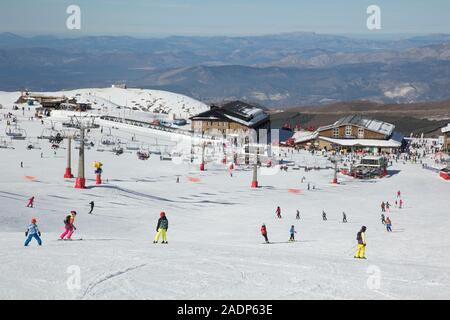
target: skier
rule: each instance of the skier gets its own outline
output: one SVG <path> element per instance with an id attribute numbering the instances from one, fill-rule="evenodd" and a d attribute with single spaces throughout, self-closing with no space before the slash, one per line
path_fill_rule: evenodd
<path id="1" fill-rule="evenodd" d="M 27 238 L 24 244 L 24 246 L 28 246 L 29 243 L 34 237 L 37 241 L 39 246 L 43 245 L 42 244 L 42 241 L 40 237 L 41 235 L 40 231 L 36 223 L 37 223 L 37 219 L 36 218 L 32 218 L 31 223 L 28 227 L 25 233 L 25 235 Z"/>
<path id="2" fill-rule="evenodd" d="M 92 214 L 94 207 L 95 203 L 94 205 L 94 201 L 92 201 L 88 204 L 90 204 L 90 209 L 89 214 Z"/>
<path id="3" fill-rule="evenodd" d="M 162 242 L 163 244 L 167 244 L 168 242 L 166 238 L 166 233 L 168 229 L 168 221 L 167 219 L 164 211 L 163 210 L 160 214 L 160 219 L 159 217 L 158 222 L 156 228 L 157 233 L 153 242 L 154 243 L 158 243 L 160 237 L 162 234 Z"/>
<path id="4" fill-rule="evenodd" d="M 388 232 L 392 232 L 391 226 L 392 228 L 392 223 L 389 217 L 387 217 L 385 222 L 386 228 Z"/>
<path id="5" fill-rule="evenodd" d="M 400 199 L 399 204 L 399 205 L 400 210 L 403 206 L 403 201 L 404 200 Z"/>
<path id="6" fill-rule="evenodd" d="M 23 162 L 21 160 L 20 165 L 22 169 L 23 167 Z"/>
<path id="7" fill-rule="evenodd" d="M 347 217 L 344 211 L 343 213 L 343 223 L 347 223 Z"/>
<path id="8" fill-rule="evenodd" d="M 176 183 L 179 183 L 180 181 L 179 177 L 177 177 Z"/>
<path id="9" fill-rule="evenodd" d="M 366 240 L 365 236 L 366 226 L 362 226 L 361 230 L 357 233 L 357 236 L 358 246 L 356 254 L 354 258 L 365 259 L 365 254 Z"/>
<path id="10" fill-rule="evenodd" d="M 266 243 L 269 243 L 267 232 L 267 230 L 265 224 L 263 224 L 261 228 L 261 233 L 264 238 Z"/>
<path id="11" fill-rule="evenodd" d="M 382 212 L 385 212 L 385 206 L 386 208 L 384 201 L 381 203 L 381 208 Z"/>
<path id="12" fill-rule="evenodd" d="M 278 206 L 276 210 L 277 218 L 281 218 L 280 219 L 282 218 L 281 213 L 281 208 Z"/>
<path id="13" fill-rule="evenodd" d="M 74 221 L 77 213 L 75 212 L 77 211 L 71 211 L 71 212 L 66 218 L 64 221 L 65 227 L 65 231 L 60 235 L 60 239 L 63 240 L 67 235 L 67 240 L 71 240 L 71 237 L 76 228 L 74 225 Z"/>
<path id="14" fill-rule="evenodd" d="M 381 222 L 384 226 L 385 222 L 385 215 L 383 214 L 381 214 Z"/>
<path id="15" fill-rule="evenodd" d="M 296 219 L 299 220 L 300 220 L 300 213 L 298 209 L 297 208 L 296 215 Z"/>
<path id="16" fill-rule="evenodd" d="M 390 206 L 391 206 L 389 202 L 387 200 L 386 205 L 386 209 L 389 214 L 390 211 Z"/>
<path id="17" fill-rule="evenodd" d="M 397 198 L 400 198 L 401 196 L 401 192 L 399 191 L 401 190 L 397 191 Z"/>
<path id="18" fill-rule="evenodd" d="M 295 230 L 295 228 L 293 224 L 290 229 L 290 237 L 289 241 L 290 241 L 294 242 L 295 240 L 295 233 L 298 233 Z"/>
<path id="19" fill-rule="evenodd" d="M 326 213 L 323 209 L 322 216 L 323 220 L 326 221 L 327 221 L 327 218 Z"/>
<path id="20" fill-rule="evenodd" d="M 35 197 L 33 195 L 29 200 L 28 198 L 28 202 L 27 207 L 29 207 L 33 208 L 34 202 Z"/>
<path id="21" fill-rule="evenodd" d="M 308 183 L 307 185 L 307 189 L 309 192 L 310 188 L 310 183 Z"/>

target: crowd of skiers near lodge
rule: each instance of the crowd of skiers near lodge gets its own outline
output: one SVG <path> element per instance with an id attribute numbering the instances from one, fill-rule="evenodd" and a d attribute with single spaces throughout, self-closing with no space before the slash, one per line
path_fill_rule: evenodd
<path id="1" fill-rule="evenodd" d="M 167 240 L 168 220 L 164 211 L 162 211 L 156 225 L 156 234 L 153 243 L 158 243 L 159 239 L 162 238 L 162 244 L 168 244 Z M 74 223 L 77 215 L 76 211 L 71 211 L 64 220 L 64 232 L 60 235 L 59 240 L 72 240 L 72 236 L 76 228 Z M 41 233 L 37 224 L 37 219 L 33 217 L 25 233 L 26 239 L 24 245 L 27 246 L 34 237 L 40 247 L 42 244 Z M 365 233 L 367 229 L 367 226 L 362 226 L 356 237 L 357 243 L 357 250 L 354 258 L 365 259 L 365 254 L 366 240 Z M 383 201 L 381 205 L 381 221 L 384 226 L 385 224 L 387 232 L 392 232 L 392 222 L 389 216 L 385 216 L 385 213 L 390 213 L 390 203 Z M 260 230 L 263 237 L 264 237 L 265 243 L 269 243 L 267 227 L 263 224 Z M 295 226 L 291 225 L 289 232 L 289 242 L 294 242 L 296 233 Z M 403 202 L 400 191 L 398 191 L 395 203 L 398 208 L 402 208 Z M 279 205 L 275 211 L 277 219 L 282 219 L 281 207 Z M 34 195 L 28 201 L 27 207 L 33 208 L 35 199 Z M 347 223 L 347 216 L 345 212 L 342 212 L 342 223 Z M 89 214 L 92 214 L 95 205 L 93 201 L 91 201 Z M 323 221 L 327 221 L 327 214 L 323 209 L 322 214 Z M 296 213 L 296 219 L 300 221 L 300 212 L 297 208 Z"/>

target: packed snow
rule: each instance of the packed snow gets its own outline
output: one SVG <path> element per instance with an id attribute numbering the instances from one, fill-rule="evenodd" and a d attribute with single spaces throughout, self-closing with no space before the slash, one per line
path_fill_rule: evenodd
<path id="1" fill-rule="evenodd" d="M 97 144 L 86 150 L 87 189 L 74 189 L 74 179 L 63 179 L 66 162 L 67 142 L 63 141 L 61 149 L 53 150 L 49 141 L 35 139 L 52 124 L 47 118 L 43 126 L 39 120 L 29 120 L 34 111 L 12 111 L 8 96 L 1 95 L 3 107 L 0 111 L 0 136 L 4 135 L 6 124 L 3 114 L 11 112 L 17 117 L 19 125 L 26 130 L 27 138 L 21 141 L 5 139 L 9 148 L 0 148 L 0 299 L 447 299 L 450 295 L 450 184 L 433 171 L 409 161 L 394 161 L 386 178 L 372 180 L 358 180 L 342 175 L 338 175 L 339 185 L 330 184 L 334 172 L 330 169 L 303 171 L 290 166 L 288 171 L 259 176 L 259 188 L 251 189 L 252 169 L 244 166 L 236 167 L 231 178 L 227 165 L 209 162 L 202 173 L 198 164 L 187 161 L 163 161 L 153 152 L 148 161 L 138 160 L 135 151 L 126 151 L 121 155 L 98 150 L 97 146 L 106 134 L 168 152 L 177 144 L 169 133 L 128 127 L 93 129 L 88 136 Z M 284 154 L 282 149 L 282 157 L 298 165 L 326 167 L 328 160 L 320 154 L 313 155 L 305 151 Z M 388 233 L 380 221 L 380 202 L 385 201 L 395 204 L 397 190 L 401 190 L 404 208 L 391 207 L 392 233 Z M 160 211 L 165 211 L 169 221 L 168 244 L 152 244 Z M 35 240 L 24 248 L 25 230 L 34 216 L 42 234 L 43 245 L 39 247 Z M 64 219 L 71 210 L 76 210 L 74 241 L 57 241 L 64 229 Z M 366 260 L 353 259 L 356 249 L 356 234 L 363 225 L 367 226 Z M 93 161 L 103 162 L 103 185 L 95 185 Z M 265 244 L 259 231 L 265 222 L 271 244 Z M 72 173 L 77 174 L 78 150 L 74 148 L 72 156 Z M 288 242 L 291 224 L 297 229 L 296 242 Z M 35 195 L 34 208 L 26 208 L 27 199 Z M 90 201 L 96 202 L 93 214 L 88 214 Z M 275 212 L 277 206 L 281 207 L 282 219 L 277 219 Z M 342 223 L 342 211 L 347 215 L 348 223 Z M 327 213 L 328 221 L 322 221 L 322 210 Z M 300 221 L 295 218 L 297 208 L 300 212 Z M 124 101 L 111 99 L 119 104 Z"/>

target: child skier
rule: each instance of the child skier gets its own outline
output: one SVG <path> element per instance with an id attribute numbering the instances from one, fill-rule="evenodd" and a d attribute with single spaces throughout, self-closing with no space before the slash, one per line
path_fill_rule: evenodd
<path id="1" fill-rule="evenodd" d="M 162 234 L 162 244 L 167 244 L 168 242 L 166 237 L 166 233 L 168 229 L 168 221 L 167 219 L 164 211 L 163 210 L 160 214 L 160 219 L 159 217 L 158 222 L 156 228 L 157 233 L 156 235 L 153 243 L 158 243 L 160 237 Z"/>
<path id="2" fill-rule="evenodd" d="M 295 233 L 298 233 L 295 230 L 295 228 L 293 224 L 290 229 L 290 237 L 289 241 L 293 241 L 291 242 L 295 241 Z"/>
<path id="3" fill-rule="evenodd" d="M 366 226 L 362 226 L 361 230 L 357 233 L 357 236 L 358 246 L 356 254 L 354 258 L 365 259 L 365 254 L 366 240 L 365 236 Z"/>
<path id="4" fill-rule="evenodd" d="M 389 217 L 387 217 L 385 222 L 386 228 L 388 232 L 392 232 L 391 226 L 392 228 L 392 223 Z"/>
<path id="5" fill-rule="evenodd" d="M 264 223 L 261 228 L 261 233 L 264 238 L 266 243 L 269 243 L 267 231 L 267 229 Z"/>
<path id="6" fill-rule="evenodd" d="M 29 207 L 33 208 L 34 202 L 35 197 L 33 195 L 29 200 L 28 198 L 28 202 L 27 207 Z"/>
<path id="7" fill-rule="evenodd" d="M 36 218 L 32 218 L 31 223 L 28 227 L 25 233 L 25 235 L 27 238 L 24 244 L 24 246 L 28 246 L 29 243 L 34 237 L 37 241 L 39 246 L 43 245 L 42 244 L 42 241 L 40 237 L 41 235 L 40 231 L 36 223 L 37 223 L 37 219 Z"/>
<path id="8" fill-rule="evenodd" d="M 280 219 L 282 218 L 281 213 L 281 208 L 278 206 L 276 210 L 277 218 L 281 218 Z"/>
<path id="9" fill-rule="evenodd" d="M 323 209 L 322 215 L 323 221 L 327 221 L 327 218 L 326 213 Z"/>
<path id="10" fill-rule="evenodd" d="M 60 235 L 60 239 L 63 240 L 67 235 L 67 240 L 71 240 L 71 237 L 73 233 L 76 228 L 74 225 L 74 221 L 77 213 L 75 211 L 71 211 L 71 212 L 66 218 L 64 221 L 65 227 L 65 231 Z"/>

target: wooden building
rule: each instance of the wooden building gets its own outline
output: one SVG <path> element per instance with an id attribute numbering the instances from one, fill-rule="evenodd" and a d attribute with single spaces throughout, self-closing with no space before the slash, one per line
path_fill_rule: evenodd
<path id="1" fill-rule="evenodd" d="M 350 152 L 365 151 L 375 154 L 385 152 L 390 153 L 394 152 L 402 146 L 403 136 L 395 131 L 395 126 L 389 123 L 373 119 L 369 119 L 358 115 L 352 115 L 341 118 L 331 125 L 324 126 L 317 129 L 314 145 L 319 149 L 336 150 L 342 150 Z M 305 143 L 304 139 L 298 139 L 296 143 Z"/>
<path id="2" fill-rule="evenodd" d="M 268 114 L 263 109 L 240 101 L 235 101 L 226 104 L 220 107 L 216 106 L 211 106 L 210 110 L 201 113 L 190 118 L 192 125 L 192 130 L 204 132 L 214 130 L 224 134 L 231 131 L 240 132 L 245 132 L 251 129 L 270 129 L 270 119 Z"/>

